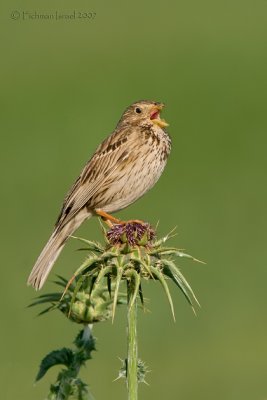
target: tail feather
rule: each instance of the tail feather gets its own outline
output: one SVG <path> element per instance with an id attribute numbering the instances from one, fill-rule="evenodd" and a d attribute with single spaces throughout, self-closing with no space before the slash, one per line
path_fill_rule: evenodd
<path id="1" fill-rule="evenodd" d="M 33 268 L 27 281 L 28 285 L 32 285 L 36 290 L 40 289 L 46 281 L 47 277 L 70 235 L 79 227 L 84 220 L 91 216 L 90 212 L 84 210 L 83 212 L 81 211 L 70 221 L 62 228 L 56 228 L 49 239 L 46 245 L 39 256 Z"/>

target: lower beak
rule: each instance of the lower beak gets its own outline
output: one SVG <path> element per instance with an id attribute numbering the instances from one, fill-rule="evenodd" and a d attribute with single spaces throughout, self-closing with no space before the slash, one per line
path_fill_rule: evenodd
<path id="1" fill-rule="evenodd" d="M 169 124 L 163 119 L 159 119 L 161 118 L 152 120 L 152 122 L 162 128 L 169 126 Z"/>
<path id="2" fill-rule="evenodd" d="M 167 127 L 169 125 L 165 120 L 160 118 L 160 111 L 162 110 L 163 106 L 163 104 L 161 105 L 162 104 L 155 106 L 156 107 L 152 109 L 151 116 L 151 120 L 153 123 L 161 128 Z M 152 116 L 156 115 L 155 116 L 155 117 Z"/>

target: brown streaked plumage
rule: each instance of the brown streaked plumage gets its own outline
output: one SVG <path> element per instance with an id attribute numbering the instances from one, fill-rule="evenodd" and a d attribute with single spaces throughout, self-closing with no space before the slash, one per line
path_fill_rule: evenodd
<path id="1" fill-rule="evenodd" d="M 158 180 L 165 166 L 171 147 L 171 141 L 165 129 L 168 124 L 159 117 L 164 104 L 150 101 L 139 101 L 127 108 L 117 125 L 115 131 L 102 142 L 84 168 L 65 198 L 62 209 L 51 236 L 36 262 L 28 279 L 28 284 L 37 289 L 41 288 L 68 238 L 81 224 L 85 220 L 94 215 L 99 215 L 110 221 L 119 221 L 108 214 L 121 210 L 135 201 L 148 191 Z"/>

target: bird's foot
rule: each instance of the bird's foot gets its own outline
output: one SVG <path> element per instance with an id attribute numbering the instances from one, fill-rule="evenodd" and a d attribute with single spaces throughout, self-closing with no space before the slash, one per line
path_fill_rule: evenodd
<path id="1" fill-rule="evenodd" d="M 107 238 L 111 245 L 123 245 L 127 244 L 131 246 L 148 246 L 155 237 L 155 232 L 149 223 L 139 220 L 134 220 L 136 219 L 126 221 L 120 220 L 110 215 L 101 209 L 98 209 L 94 212 L 103 219 L 110 229 L 107 233 Z"/>
<path id="2" fill-rule="evenodd" d="M 114 224 L 121 224 L 119 223 L 123 222 L 118 219 L 103 211 L 103 210 L 98 209 L 94 211 L 96 212 L 96 214 L 101 217 L 106 224 L 111 228 Z"/>
<path id="3" fill-rule="evenodd" d="M 134 223 L 143 225 L 146 224 L 144 221 L 135 219 L 124 221 L 125 220 L 120 220 L 105 212 L 102 210 L 99 209 L 95 210 L 96 214 L 101 217 L 108 226 L 111 227 L 115 224 L 125 225 Z"/>

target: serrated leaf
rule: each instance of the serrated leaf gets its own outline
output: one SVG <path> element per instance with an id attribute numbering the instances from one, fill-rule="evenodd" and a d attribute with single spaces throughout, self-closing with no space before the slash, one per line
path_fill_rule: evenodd
<path id="1" fill-rule="evenodd" d="M 74 357 L 72 350 L 68 348 L 62 348 L 62 349 L 54 351 L 50 353 L 42 360 L 40 365 L 38 375 L 37 373 L 36 381 L 40 380 L 46 373 L 50 368 L 56 365 L 64 365 L 69 368 L 71 365 L 73 361 L 73 357 Z"/>
<path id="2" fill-rule="evenodd" d="M 74 343 L 77 347 L 79 350 L 83 349 L 83 362 L 87 359 L 91 359 L 91 352 L 96 350 L 95 343 L 95 339 L 92 334 L 90 327 L 87 325 L 85 325 L 85 328 L 80 331 L 76 337 L 74 341 Z"/>

